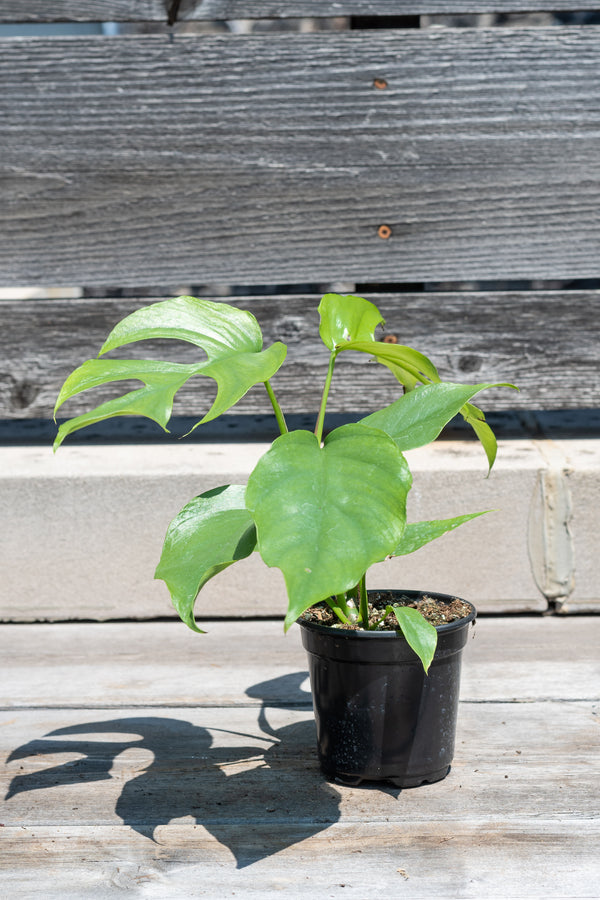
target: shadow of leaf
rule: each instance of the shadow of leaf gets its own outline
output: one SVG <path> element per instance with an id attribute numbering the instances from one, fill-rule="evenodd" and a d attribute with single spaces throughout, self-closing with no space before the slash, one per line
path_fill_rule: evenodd
<path id="1" fill-rule="evenodd" d="M 262 699 L 256 734 L 248 734 L 196 724 L 185 719 L 157 716 L 117 718 L 80 723 L 60 728 L 13 751 L 8 762 L 34 757 L 81 754 L 81 758 L 13 777 L 6 800 L 28 791 L 52 789 L 52 808 L 60 808 L 60 789 L 69 785 L 109 780 L 118 755 L 133 748 L 153 758 L 141 772 L 125 782 L 114 810 L 123 823 L 150 840 L 157 840 L 156 830 L 175 819 L 191 816 L 234 854 L 238 869 L 271 855 L 328 828 L 339 819 L 339 793 L 321 776 L 315 754 L 315 729 L 312 717 L 273 728 L 266 712 L 271 707 L 295 709 L 307 706 L 307 694 L 299 689 L 307 674 L 303 672 L 248 688 L 247 696 Z M 92 734 L 105 734 L 108 740 L 90 740 Z M 222 746 L 229 734 L 232 746 Z M 219 731 L 221 735 L 217 746 L 214 735 Z M 123 741 L 113 738 L 123 733 Z M 285 698 L 279 701 L 270 700 L 277 696 Z"/>

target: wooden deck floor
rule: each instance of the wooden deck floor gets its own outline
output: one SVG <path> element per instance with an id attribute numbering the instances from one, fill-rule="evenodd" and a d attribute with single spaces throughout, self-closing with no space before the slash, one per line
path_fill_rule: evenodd
<path id="1" fill-rule="evenodd" d="M 391 787 L 351 789 L 325 782 L 316 763 L 310 698 L 305 685 L 306 663 L 297 632 L 283 638 L 281 622 L 214 623 L 206 637 L 194 635 L 179 623 L 5 625 L 0 628 L 1 755 L 3 802 L 0 815 L 0 896 L 8 898 L 155 898 L 304 896 L 334 898 L 597 898 L 600 892 L 598 657 L 600 618 L 481 618 L 465 653 L 457 751 L 452 771 L 443 782 L 403 792 Z"/>

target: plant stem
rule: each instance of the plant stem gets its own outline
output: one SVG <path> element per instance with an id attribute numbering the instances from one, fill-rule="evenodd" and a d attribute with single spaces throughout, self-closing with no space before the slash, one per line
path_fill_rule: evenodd
<path id="1" fill-rule="evenodd" d="M 288 433 L 288 428 L 282 411 L 269 381 L 265 381 L 264 384 L 271 402 L 279 428 L 282 435 Z"/>
<path id="2" fill-rule="evenodd" d="M 359 607 L 360 615 L 360 619 L 364 628 L 368 630 L 369 628 L 369 617 L 368 598 L 366 586 L 366 573 L 361 577 L 360 588 L 360 603 Z"/>
<path id="3" fill-rule="evenodd" d="M 326 599 L 327 604 L 337 617 L 345 624 L 351 624 L 352 618 L 349 610 L 346 604 L 344 596 L 340 594 L 333 598 Z"/>
<path id="4" fill-rule="evenodd" d="M 337 351 L 331 351 L 328 369 L 323 391 L 316 427 L 314 432 L 320 444 L 322 440 L 322 436 L 324 423 L 326 405 L 333 374 L 335 362 L 337 355 Z"/>

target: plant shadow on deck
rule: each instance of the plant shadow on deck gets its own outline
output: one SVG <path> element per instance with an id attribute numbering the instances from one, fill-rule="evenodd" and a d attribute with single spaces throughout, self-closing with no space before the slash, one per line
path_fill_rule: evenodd
<path id="1" fill-rule="evenodd" d="M 55 730 L 40 739 L 32 740 L 11 753 L 8 762 L 34 757 L 70 754 L 67 762 L 13 777 L 5 799 L 9 800 L 24 792 L 52 789 L 52 796 L 44 799 L 62 821 L 60 787 L 112 779 L 111 771 L 119 755 L 132 748 L 151 752 L 154 760 L 138 775 L 125 782 L 114 809 L 125 825 L 151 840 L 161 843 L 155 829 L 177 818 L 191 816 L 234 854 L 238 869 L 254 863 L 329 828 L 340 819 L 340 793 L 319 771 L 315 743 L 315 725 L 312 717 L 280 727 L 272 727 L 267 716 L 269 708 L 305 708 L 307 694 L 299 689 L 307 673 L 300 672 L 249 687 L 246 694 L 263 702 L 257 710 L 257 729 L 255 735 L 198 725 L 183 719 L 157 716 L 126 717 L 84 722 Z M 214 734 L 236 736 L 233 746 L 215 746 Z M 98 733 L 112 738 L 97 741 L 86 736 Z M 63 798 L 65 809 L 70 808 L 68 791 Z M 97 809 L 96 820 L 110 811 Z M 279 696 L 288 698 L 284 702 L 266 699 Z M 383 791 L 399 794 L 397 789 L 383 787 Z M 243 763 L 252 759 L 252 769 Z M 112 739 L 122 732 L 123 740 Z M 240 745 L 239 737 L 249 739 Z"/>

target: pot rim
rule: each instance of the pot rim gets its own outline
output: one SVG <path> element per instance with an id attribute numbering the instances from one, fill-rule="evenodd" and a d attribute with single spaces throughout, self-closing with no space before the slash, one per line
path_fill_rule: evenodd
<path id="1" fill-rule="evenodd" d="M 384 639 L 391 640 L 400 638 L 406 640 L 400 629 L 380 631 L 356 630 L 347 629 L 305 621 L 301 616 L 295 621 L 302 627 L 319 633 L 333 635 L 337 638 L 349 640 L 354 639 Z M 471 609 L 469 615 L 449 623 L 435 626 L 438 635 L 447 634 L 465 627 L 476 621 L 477 611 L 475 607 L 470 601 L 448 594 L 432 591 L 412 589 L 408 590 L 396 589 L 373 589 L 366 593 L 384 592 L 393 594 L 412 595 L 420 597 L 425 595 L 445 601 L 459 599 L 468 604 Z"/>

